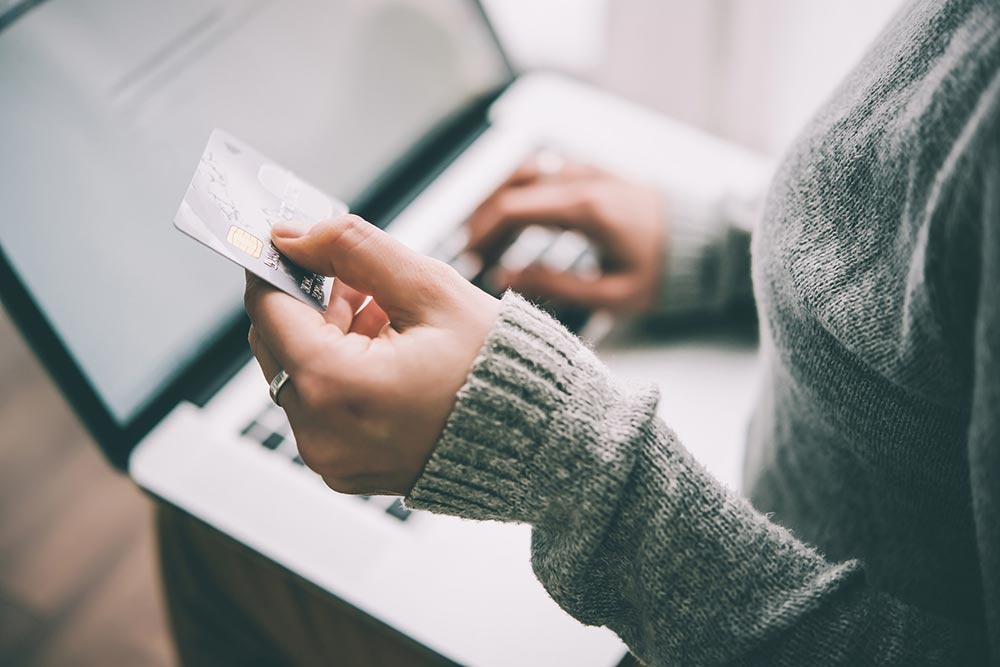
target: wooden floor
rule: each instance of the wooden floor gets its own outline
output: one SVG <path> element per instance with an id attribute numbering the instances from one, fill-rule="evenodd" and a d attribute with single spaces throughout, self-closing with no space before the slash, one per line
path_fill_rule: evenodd
<path id="1" fill-rule="evenodd" d="M 0 666 L 167 666 L 175 664 L 160 600 L 154 550 L 151 503 L 130 481 L 112 471 L 0 309 Z"/>

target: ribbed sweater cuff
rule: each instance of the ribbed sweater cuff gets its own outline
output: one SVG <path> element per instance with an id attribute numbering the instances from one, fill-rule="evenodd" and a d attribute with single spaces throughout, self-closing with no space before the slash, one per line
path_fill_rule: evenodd
<path id="1" fill-rule="evenodd" d="M 637 402 L 623 400 L 624 395 L 611 385 L 606 371 L 597 357 L 561 324 L 510 291 L 503 298 L 499 318 L 472 367 L 433 454 L 406 501 L 411 507 L 472 518 L 536 523 L 543 517 L 551 501 L 561 499 L 576 473 L 591 469 L 596 459 L 607 465 L 616 465 L 614 444 L 595 437 L 596 422 L 606 410 L 637 413 L 615 415 L 638 426 L 655 416 L 657 396 L 654 390 Z"/>
<path id="2" fill-rule="evenodd" d="M 721 202 L 712 202 L 674 195 L 667 197 L 666 209 L 668 218 L 667 232 L 665 236 L 664 264 L 661 276 L 659 305 L 655 310 L 657 314 L 676 315 L 712 310 L 717 306 L 718 294 L 717 276 L 719 269 L 717 265 L 725 229 Z"/>

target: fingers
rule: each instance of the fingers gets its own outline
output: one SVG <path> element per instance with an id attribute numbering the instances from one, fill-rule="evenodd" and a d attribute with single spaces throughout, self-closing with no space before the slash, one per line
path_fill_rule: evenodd
<path id="1" fill-rule="evenodd" d="M 422 310 L 433 303 L 433 289 L 427 289 L 439 275 L 437 263 L 416 253 L 381 230 L 355 215 L 347 215 L 319 223 L 308 229 L 295 225 L 275 225 L 272 231 L 275 244 L 290 260 L 312 271 L 337 278 L 359 291 L 373 296 L 396 324 L 397 318 L 404 323 L 419 322 Z"/>
<path id="2" fill-rule="evenodd" d="M 278 364 L 290 372 L 309 363 L 313 353 L 320 345 L 331 328 L 327 327 L 323 314 L 285 294 L 248 272 L 246 276 L 246 288 L 244 298 L 245 308 L 253 324 L 257 336 L 265 343 Z"/>
<path id="3" fill-rule="evenodd" d="M 556 272 L 542 267 L 532 266 L 509 278 L 511 288 L 531 297 L 582 306 L 593 310 L 607 308 L 618 310 L 627 302 L 632 291 L 632 281 L 629 276 L 621 274 L 607 274 L 595 279 L 586 279 L 569 272 Z"/>
<path id="4" fill-rule="evenodd" d="M 503 246 L 505 233 L 501 232 L 490 236 L 489 231 L 503 215 L 496 215 L 503 206 L 503 199 L 509 190 L 540 183 L 567 185 L 608 175 L 593 166 L 571 161 L 566 161 L 553 153 L 541 153 L 519 166 L 497 190 L 479 206 L 467 221 L 470 237 L 468 244 L 468 249 L 487 255 L 498 245 Z M 504 231 L 517 233 L 517 224 L 514 228 Z"/>
<path id="5" fill-rule="evenodd" d="M 282 369 L 268 346 L 261 338 L 252 324 L 248 336 L 251 349 L 262 371 L 265 381 L 269 384 Z M 289 379 L 280 390 L 278 397 L 281 407 L 287 410 L 298 406 L 298 396 L 294 386 L 294 382 L 290 374 Z"/>
<path id="6" fill-rule="evenodd" d="M 327 313 L 327 320 L 334 324 L 344 331 L 350 333 L 357 333 L 370 337 L 377 337 L 384 326 L 390 323 L 388 316 L 382 308 L 366 295 L 348 286 L 341 280 L 337 280 L 334 284 Z"/>
<path id="7" fill-rule="evenodd" d="M 538 154 L 521 164 L 505 181 L 498 189 L 498 191 L 508 187 L 524 185 L 541 178 L 566 181 L 595 177 L 604 173 L 600 169 L 583 163 L 566 160 L 557 154 L 547 151 Z"/>
<path id="8" fill-rule="evenodd" d="M 382 308 L 372 300 L 356 315 L 350 328 L 350 333 L 358 333 L 373 338 L 379 335 L 385 326 L 389 324 L 389 320 L 388 316 Z"/>
<path id="9" fill-rule="evenodd" d="M 498 191 L 508 187 L 513 187 L 526 184 L 532 182 L 544 174 L 538 160 L 532 158 L 520 165 L 497 189 Z"/>
<path id="10" fill-rule="evenodd" d="M 270 383 L 280 370 L 282 370 L 280 365 L 266 344 L 262 341 L 256 328 L 251 324 L 248 334 L 248 340 L 252 353 L 257 360 L 266 382 Z"/>
<path id="11" fill-rule="evenodd" d="M 350 330 L 356 313 L 361 307 L 367 297 L 362 293 L 349 286 L 341 280 L 336 280 L 333 285 L 325 317 L 327 322 L 334 325 L 343 332 Z"/>
<path id="12" fill-rule="evenodd" d="M 551 182 L 542 180 L 520 187 L 506 189 L 488 200 L 470 217 L 467 223 L 469 236 L 468 249 L 483 254 L 488 254 L 492 249 L 503 246 L 527 226 L 536 225 L 578 229 L 597 242 L 603 242 L 605 235 L 601 221 L 594 208 L 593 183 L 585 180 L 569 182 Z"/>

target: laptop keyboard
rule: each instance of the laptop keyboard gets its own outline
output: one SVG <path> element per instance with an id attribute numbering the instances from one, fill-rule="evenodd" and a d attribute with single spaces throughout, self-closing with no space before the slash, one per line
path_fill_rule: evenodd
<path id="1" fill-rule="evenodd" d="M 533 226 L 525 229 L 500 257 L 495 265 L 509 272 L 520 271 L 536 263 L 556 271 L 572 271 L 584 275 L 594 275 L 598 269 L 598 264 L 589 243 L 582 234 L 569 230 L 556 230 Z M 464 250 L 467 238 L 464 229 L 460 227 L 438 244 L 429 254 L 451 265 L 466 279 L 487 291 L 496 294 L 499 290 L 492 279 L 494 267 L 483 265 L 479 258 Z"/>
<path id="2" fill-rule="evenodd" d="M 242 429 L 241 434 L 265 448 L 304 468 L 304 463 L 299 454 L 291 430 L 284 413 L 278 406 L 270 402 Z M 406 522 L 413 513 L 404 507 L 400 498 L 384 496 L 354 496 L 359 500 L 400 522 Z"/>

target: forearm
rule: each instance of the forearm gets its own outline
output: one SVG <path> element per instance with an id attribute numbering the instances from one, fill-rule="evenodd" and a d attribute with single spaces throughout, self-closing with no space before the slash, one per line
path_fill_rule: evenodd
<path id="1" fill-rule="evenodd" d="M 556 601 L 584 623 L 612 627 L 639 657 L 652 664 L 869 662 L 961 662 L 956 652 L 966 639 L 962 629 L 868 589 L 858 562 L 830 563 L 713 481 L 656 416 L 657 392 L 647 389 L 628 391 L 615 386 L 598 360 L 562 327 L 518 298 L 508 294 L 498 324 L 476 362 L 434 454 L 408 500 L 413 506 L 472 518 L 524 522 L 533 524 L 533 563 L 538 576 Z"/>

